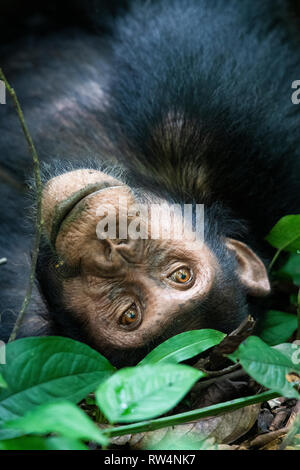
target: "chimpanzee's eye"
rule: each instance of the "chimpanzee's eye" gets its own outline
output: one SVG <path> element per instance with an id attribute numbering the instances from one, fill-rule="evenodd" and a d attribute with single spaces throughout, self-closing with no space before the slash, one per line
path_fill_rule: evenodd
<path id="1" fill-rule="evenodd" d="M 192 275 L 191 271 L 187 268 L 184 267 L 177 270 L 170 275 L 169 278 L 170 279 L 175 282 L 177 283 L 184 284 L 190 281 L 192 277 Z"/>
<path id="2" fill-rule="evenodd" d="M 124 326 L 133 326 L 139 321 L 140 317 L 139 312 L 135 304 L 134 304 L 122 314 L 120 318 L 120 324 Z"/>

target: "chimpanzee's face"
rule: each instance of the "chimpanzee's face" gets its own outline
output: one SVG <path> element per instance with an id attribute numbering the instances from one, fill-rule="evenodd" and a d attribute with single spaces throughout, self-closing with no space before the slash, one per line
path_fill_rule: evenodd
<path id="1" fill-rule="evenodd" d="M 43 215 L 46 232 L 59 258 L 57 265 L 58 271 L 65 264 L 77 274 L 62 279 L 63 301 L 68 310 L 85 325 L 94 343 L 101 345 L 102 351 L 106 346 L 122 349 L 139 348 L 168 331 L 174 334 L 185 330 L 214 326 L 214 312 L 210 312 L 212 322 L 196 313 L 197 306 L 204 302 L 222 274 L 222 269 L 216 257 L 206 244 L 187 233 L 176 239 L 151 238 L 153 228 L 160 221 L 145 222 L 145 217 L 139 219 L 139 231 L 144 233 L 145 237 L 137 239 L 131 232 L 124 238 L 120 236 L 121 214 L 127 213 L 126 231 L 130 232 L 129 226 L 135 224 L 133 215 L 128 214 L 128 208 L 137 203 L 130 188 L 112 177 L 101 172 L 92 170 L 77 170 L 54 178 L 46 184 L 43 194 Z M 227 248 L 237 259 L 237 276 L 246 290 L 254 295 L 265 295 L 269 290 L 269 284 L 264 265 L 250 249 L 240 242 L 227 240 Z M 172 215 L 172 227 L 177 226 L 176 215 Z"/>

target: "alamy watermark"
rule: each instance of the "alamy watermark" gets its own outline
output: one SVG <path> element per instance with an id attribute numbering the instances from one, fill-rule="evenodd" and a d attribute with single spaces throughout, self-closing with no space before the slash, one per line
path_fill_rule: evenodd
<path id="1" fill-rule="evenodd" d="M 300 80 L 296 80 L 292 82 L 291 88 L 295 90 L 292 94 L 291 96 L 291 100 L 293 104 L 297 105 L 300 104 Z"/>
<path id="2" fill-rule="evenodd" d="M 6 104 L 6 89 L 5 84 L 1 79 L 0 81 L 0 104 Z"/>
<path id="3" fill-rule="evenodd" d="M 96 227 L 96 232 L 98 239 L 121 239 L 128 240 L 149 239 L 153 240 L 164 239 L 196 241 L 204 242 L 204 204 L 169 204 L 165 203 L 161 204 L 139 204 L 127 205 L 127 199 L 120 197 L 117 209 L 114 204 L 108 204 L 102 205 L 97 208 L 96 215 L 101 218 Z"/>

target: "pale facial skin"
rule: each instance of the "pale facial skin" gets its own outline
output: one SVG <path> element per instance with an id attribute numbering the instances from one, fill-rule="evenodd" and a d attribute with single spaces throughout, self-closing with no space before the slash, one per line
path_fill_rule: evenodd
<path id="1" fill-rule="evenodd" d="M 120 181 L 99 171 L 91 170 L 77 170 L 59 176 L 49 181 L 45 187 L 43 194 L 43 215 L 46 232 L 61 260 L 58 264 L 58 270 L 65 263 L 76 270 L 77 274 L 63 280 L 63 302 L 76 318 L 83 320 L 92 340 L 103 348 L 112 346 L 116 348 L 128 349 L 141 347 L 173 326 L 178 324 L 178 332 L 201 327 L 194 317 L 188 321 L 185 317 L 192 308 L 207 297 L 221 268 L 215 256 L 204 242 L 185 240 L 142 240 L 98 239 L 96 232 L 97 223 L 102 218 L 96 215 L 99 205 L 111 204 L 118 208 L 120 194 L 129 205 L 136 202 L 130 189 Z M 262 262 L 247 246 L 238 241 L 227 239 L 227 248 L 235 253 L 238 264 L 237 273 L 242 283 L 250 294 L 260 296 L 266 295 L 270 289 L 267 273 Z"/>

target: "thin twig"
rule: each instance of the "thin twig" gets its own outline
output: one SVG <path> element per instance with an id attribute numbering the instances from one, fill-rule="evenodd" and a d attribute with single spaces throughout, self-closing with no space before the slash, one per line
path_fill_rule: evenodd
<path id="1" fill-rule="evenodd" d="M 282 251 L 282 249 L 279 249 L 275 254 L 269 265 L 268 270 L 268 272 L 272 272 L 271 271 L 274 265 Z"/>
<path id="2" fill-rule="evenodd" d="M 216 383 L 224 381 L 224 379 L 230 379 L 238 377 L 242 377 L 244 378 L 249 377 L 241 367 L 238 363 L 220 371 L 215 371 L 218 372 L 223 372 L 219 374 L 210 376 L 205 380 L 200 381 L 195 384 L 191 390 L 192 391 L 197 393 L 206 388 L 212 384 L 216 384 Z M 206 374 L 211 371 L 205 371 Z M 237 367 L 232 367 L 235 366 Z"/>
<path id="3" fill-rule="evenodd" d="M 26 139 L 33 162 L 37 206 L 35 228 L 35 238 L 33 248 L 30 273 L 28 285 L 24 299 L 13 329 L 8 342 L 15 340 L 24 318 L 28 306 L 31 299 L 33 287 L 35 279 L 35 274 L 40 242 L 42 227 L 43 223 L 42 218 L 42 187 L 40 171 L 40 165 L 38 156 L 32 139 L 26 124 L 23 113 L 16 94 L 13 88 L 9 84 L 1 68 L 0 69 L 0 79 L 4 81 L 7 91 L 12 99 L 18 115 L 24 135 Z"/>

